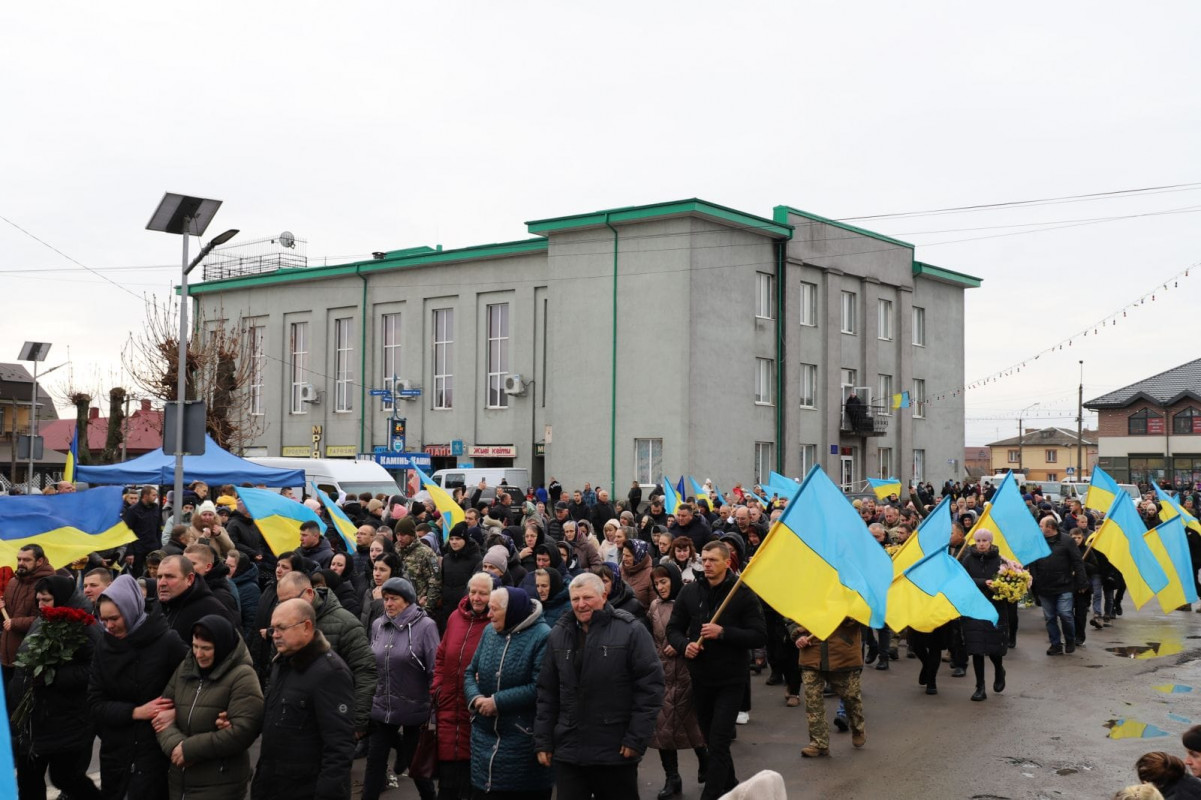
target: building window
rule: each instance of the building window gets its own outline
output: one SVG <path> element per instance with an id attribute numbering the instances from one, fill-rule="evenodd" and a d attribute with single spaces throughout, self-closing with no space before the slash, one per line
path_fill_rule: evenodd
<path id="1" fill-rule="evenodd" d="M 291 392 L 291 413 L 296 414 L 306 413 L 307 409 L 302 396 L 303 389 L 306 385 L 309 344 L 308 322 L 290 324 Z"/>
<path id="2" fill-rule="evenodd" d="M 802 444 L 800 447 L 800 474 L 802 477 L 808 474 L 809 470 L 817 463 L 817 444 Z"/>
<path id="3" fill-rule="evenodd" d="M 804 326 L 816 326 L 817 322 L 817 285 L 805 282 L 800 282 L 800 303 L 799 308 L 800 324 Z"/>
<path id="4" fill-rule="evenodd" d="M 382 327 L 381 331 L 382 371 L 383 385 L 394 393 L 400 389 L 396 384 L 401 373 L 402 368 L 401 325 L 402 316 L 399 312 L 381 315 Z M 393 402 L 385 398 L 383 405 L 384 410 L 391 410 L 394 406 Z"/>
<path id="5" fill-rule="evenodd" d="M 915 379 L 913 383 L 913 389 L 911 397 L 911 405 L 914 410 L 913 413 L 914 418 L 925 418 L 925 412 L 926 397 L 925 388 L 925 381 L 922 379 Z"/>
<path id="6" fill-rule="evenodd" d="M 757 273 L 756 317 L 766 319 L 774 319 L 774 276 L 769 274 Z"/>
<path id="7" fill-rule="evenodd" d="M 1009 449 L 1007 453 L 1007 463 L 1019 463 L 1020 459 L 1020 449 Z"/>
<path id="8" fill-rule="evenodd" d="M 353 410 L 353 357 L 352 318 L 342 318 L 334 320 L 335 336 L 335 412 L 348 412 Z"/>
<path id="9" fill-rule="evenodd" d="M 891 341 L 893 338 L 893 301 L 886 299 L 878 299 L 878 339 Z"/>
<path id="10" fill-rule="evenodd" d="M 816 408 L 817 374 L 817 365 L 801 363 L 800 368 L 800 406 L 803 408 Z"/>
<path id="11" fill-rule="evenodd" d="M 926 342 L 925 319 L 925 308 L 915 306 L 913 309 L 913 344 L 916 346 L 925 346 Z"/>
<path id="12" fill-rule="evenodd" d="M 840 372 L 841 378 L 841 385 L 844 389 L 855 386 L 857 378 L 857 371 L 854 369 L 846 368 L 842 368 Z M 844 399 L 846 394 L 844 391 Z"/>
<path id="13" fill-rule="evenodd" d="M 841 332 L 845 334 L 854 334 L 856 331 L 856 303 L 857 297 L 856 293 L 847 291 L 841 291 Z"/>
<path id="14" fill-rule="evenodd" d="M 769 442 L 756 442 L 755 446 L 754 479 L 756 484 L 763 484 L 768 480 L 770 473 L 775 467 L 773 456 L 773 451 L 774 445 Z"/>
<path id="15" fill-rule="evenodd" d="M 924 471 L 925 455 L 924 449 L 915 449 L 913 452 L 913 481 L 918 482 L 926 480 Z"/>
<path id="16" fill-rule="evenodd" d="M 876 413 L 887 416 L 891 415 L 893 391 L 892 375 L 878 374 L 878 392 Z"/>
<path id="17" fill-rule="evenodd" d="M 1166 460 L 1162 455 L 1151 455 L 1137 456 L 1132 454 L 1129 458 L 1129 473 L 1130 481 L 1136 484 L 1158 482 L 1165 479 L 1167 475 Z"/>
<path id="18" fill-rule="evenodd" d="M 249 413 L 256 416 L 264 414 L 263 395 L 263 386 L 266 356 L 265 351 L 265 337 L 266 327 L 261 325 L 254 325 L 249 328 L 249 348 L 251 363 L 251 371 L 249 384 L 250 390 L 250 402 Z"/>
<path id="19" fill-rule="evenodd" d="M 509 373 L 509 305 L 505 303 L 487 305 L 487 407 L 492 408 L 504 408 L 508 406 L 508 395 L 504 390 L 505 380 Z"/>
<path id="20" fill-rule="evenodd" d="M 1058 449 L 1046 449 L 1045 452 L 1045 463 L 1057 463 Z"/>
<path id="21" fill-rule="evenodd" d="M 642 484 L 655 484 L 662 480 L 663 472 L 662 466 L 663 442 L 662 438 L 648 438 L 646 439 L 635 439 L 635 473 L 637 481 Z"/>
<path id="22" fill-rule="evenodd" d="M 1194 407 L 1189 407 L 1175 414 L 1173 418 L 1173 434 L 1186 434 L 1201 433 L 1201 411 Z"/>
<path id="23" fill-rule="evenodd" d="M 1052 481 L 1058 481 L 1059 477 L 1057 472 L 1048 472 L 1045 480 Z"/>
<path id="24" fill-rule="evenodd" d="M 433 310 L 433 364 L 434 396 L 433 409 L 453 409 L 454 380 L 453 376 L 454 328 L 453 309 L 446 308 Z"/>
<path id="25" fill-rule="evenodd" d="M 755 396 L 755 404 L 772 405 L 774 400 L 774 363 L 771 359 L 757 358 L 756 363 Z"/>
<path id="26" fill-rule="evenodd" d="M 878 472 L 879 478 L 884 479 L 893 477 L 892 462 L 892 448 L 885 448 L 883 447 L 878 449 Z"/>
<path id="27" fill-rule="evenodd" d="M 1128 418 L 1128 435 L 1162 435 L 1164 431 L 1164 421 L 1162 415 L 1153 412 L 1145 408 L 1133 414 Z"/>

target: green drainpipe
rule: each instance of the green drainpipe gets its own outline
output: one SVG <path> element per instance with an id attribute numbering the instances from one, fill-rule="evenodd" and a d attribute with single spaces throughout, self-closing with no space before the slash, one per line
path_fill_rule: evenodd
<path id="1" fill-rule="evenodd" d="M 786 240 L 782 240 L 776 243 L 777 253 L 776 278 L 777 291 L 776 326 L 776 361 L 777 365 L 776 376 L 776 395 L 775 414 L 777 447 L 776 456 L 776 471 L 785 475 L 784 447 L 785 443 L 785 410 L 784 406 L 785 340 L 784 308 L 785 288 L 785 262 Z"/>
<path id="2" fill-rule="evenodd" d="M 360 396 L 359 454 L 365 453 L 365 423 L 367 414 L 366 399 L 366 385 L 368 378 L 366 374 L 366 351 L 368 318 L 367 299 L 367 278 L 361 274 L 361 265 L 356 265 L 355 273 L 362 281 L 361 333 Z"/>
<path id="3" fill-rule="evenodd" d="M 618 231 L 610 224 L 609 213 L 606 213 L 605 224 L 613 233 L 613 266 L 611 323 L 612 327 L 611 358 L 611 409 L 610 432 L 610 491 L 615 493 L 616 427 L 617 373 L 617 310 L 618 300 L 617 296 L 618 268 Z"/>

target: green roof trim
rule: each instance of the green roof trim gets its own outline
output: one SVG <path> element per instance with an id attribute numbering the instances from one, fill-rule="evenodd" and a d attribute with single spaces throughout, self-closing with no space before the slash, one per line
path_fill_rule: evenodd
<path id="1" fill-rule="evenodd" d="M 332 266 L 284 269 L 256 275 L 199 283 L 189 285 L 189 293 L 194 295 L 265 286 L 296 281 L 327 279 L 352 275 L 481 259 L 499 258 L 541 253 L 548 249 L 548 242 L 544 237 L 510 242 L 479 245 L 451 250 L 434 250 L 426 247 L 395 251 L 385 254 L 384 259 L 373 259 Z"/>
<path id="2" fill-rule="evenodd" d="M 642 221 L 675 216 L 700 216 L 725 224 L 754 231 L 773 238 L 790 239 L 794 228 L 789 224 L 749 214 L 695 198 L 647 205 L 633 206 L 526 222 L 529 233 L 544 235 L 556 232 L 595 227 L 602 227 L 608 222 L 617 224 Z"/>
<path id="3" fill-rule="evenodd" d="M 981 286 L 983 279 L 963 273 L 957 272 L 918 261 L 913 261 L 913 276 L 922 276 L 937 280 L 970 288 L 977 288 Z"/>
<path id="4" fill-rule="evenodd" d="M 817 222 L 830 225 L 844 230 L 862 235 L 895 245 L 911 249 L 916 248 L 913 244 L 878 233 L 804 211 L 785 205 L 780 205 L 773 208 L 773 217 L 777 222 L 786 223 L 790 214 L 794 214 Z"/>

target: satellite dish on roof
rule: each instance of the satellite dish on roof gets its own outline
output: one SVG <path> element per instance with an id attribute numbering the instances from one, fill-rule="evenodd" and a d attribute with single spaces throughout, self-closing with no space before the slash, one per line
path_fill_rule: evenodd
<path id="1" fill-rule="evenodd" d="M 281 245 L 287 248 L 294 248 L 296 243 L 295 236 L 289 231 L 285 231 L 277 238 Z"/>

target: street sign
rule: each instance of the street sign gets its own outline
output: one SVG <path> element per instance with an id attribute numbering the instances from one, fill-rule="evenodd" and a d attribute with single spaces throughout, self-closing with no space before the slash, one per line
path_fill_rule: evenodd
<path id="1" fill-rule="evenodd" d="M 422 391 L 419 387 L 415 389 L 403 389 L 396 392 L 395 395 L 399 397 L 413 398 L 421 396 Z"/>
<path id="2" fill-rule="evenodd" d="M 1074 475 L 1075 471 L 1074 467 L 1070 466 L 1066 468 L 1066 474 L 1069 475 Z"/>
<path id="3" fill-rule="evenodd" d="M 451 445 L 451 455 L 456 457 L 464 455 L 464 444 L 463 440 L 452 440 Z"/>
<path id="4" fill-rule="evenodd" d="M 391 392 L 387 389 L 370 389 L 368 393 L 372 396 L 387 397 L 391 395 Z"/>
<path id="5" fill-rule="evenodd" d="M 425 470 L 430 470 L 432 462 L 429 455 L 422 453 L 400 453 L 398 454 L 375 454 L 373 461 L 388 469 L 409 469 L 415 467 Z"/>
<path id="6" fill-rule="evenodd" d="M 388 446 L 382 445 L 377 445 L 373 447 L 373 455 L 379 455 L 388 454 L 389 450 Z"/>

